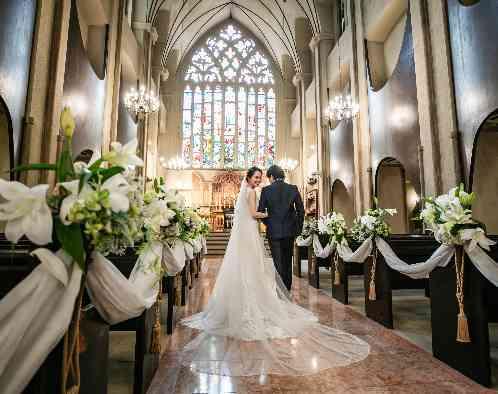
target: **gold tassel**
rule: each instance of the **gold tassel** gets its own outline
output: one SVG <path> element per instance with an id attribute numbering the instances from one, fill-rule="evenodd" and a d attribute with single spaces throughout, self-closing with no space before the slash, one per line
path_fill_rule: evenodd
<path id="1" fill-rule="evenodd" d="M 175 278 L 175 305 L 177 306 L 181 306 L 182 289 L 181 278 L 181 274 L 177 274 L 177 275 Z"/>
<path id="2" fill-rule="evenodd" d="M 459 310 L 457 321 L 457 334 L 456 341 L 463 343 L 470 343 L 471 341 L 469 331 L 468 320 L 464 310 L 464 269 L 465 259 L 463 250 L 463 246 L 457 246 L 455 253 L 456 286 L 456 297 L 458 302 Z"/>
<path id="3" fill-rule="evenodd" d="M 375 278 L 376 274 L 377 251 L 377 250 L 374 245 L 374 250 L 372 254 L 372 263 L 370 280 L 369 289 L 369 294 L 368 299 L 371 301 L 375 301 L 377 300 L 376 293 Z"/>
<path id="4" fill-rule="evenodd" d="M 334 256 L 334 261 L 333 259 L 335 269 L 334 274 L 334 285 L 336 285 L 336 286 L 341 284 L 340 274 L 338 268 L 338 258 L 337 251 L 335 251 Z"/>
<path id="5" fill-rule="evenodd" d="M 80 367 L 79 363 L 80 347 L 80 328 L 81 310 L 83 295 L 85 287 L 85 275 L 83 275 L 80 286 L 80 290 L 76 300 L 72 318 L 68 329 L 64 336 L 63 351 L 63 362 L 62 373 L 61 392 L 64 394 L 78 394 L 80 390 Z"/>
<path id="6" fill-rule="evenodd" d="M 369 300 L 374 301 L 376 301 L 376 295 L 375 280 L 373 279 L 370 280 L 369 293 Z"/>
<path id="7" fill-rule="evenodd" d="M 160 306 L 161 308 L 162 290 L 162 280 L 159 283 L 159 289 L 156 302 L 155 309 L 155 321 L 152 332 L 152 336 L 150 349 L 150 353 L 154 353 L 158 354 L 161 353 L 161 335 L 162 337 L 161 328 L 161 311 Z"/>
<path id="8" fill-rule="evenodd" d="M 470 337 L 468 323 L 468 322 L 467 318 L 462 308 L 458 315 L 457 341 L 460 342 L 465 343 L 469 343 L 471 342 Z"/>

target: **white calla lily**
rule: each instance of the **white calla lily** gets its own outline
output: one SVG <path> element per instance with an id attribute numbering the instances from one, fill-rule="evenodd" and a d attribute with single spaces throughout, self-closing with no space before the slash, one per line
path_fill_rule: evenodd
<path id="1" fill-rule="evenodd" d="M 0 220 L 7 221 L 5 232 L 5 236 L 10 242 L 17 243 L 24 234 L 33 242 L 38 245 L 45 245 L 52 242 L 52 233 L 53 221 L 51 211 L 47 204 L 46 197 L 49 185 L 38 185 L 30 188 L 18 182 L 11 182 L 0 179 L 0 194 L 7 202 L 0 204 Z"/>
<path id="2" fill-rule="evenodd" d="M 125 212 L 129 210 L 130 204 L 128 194 L 130 191 L 130 186 L 126 180 L 121 174 L 117 174 L 105 181 L 102 185 L 102 189 L 105 189 L 109 191 L 109 198 L 112 211 L 117 213 L 120 212 Z"/>
<path id="3" fill-rule="evenodd" d="M 103 159 L 113 166 L 119 166 L 125 168 L 132 166 L 143 166 L 143 160 L 139 158 L 136 154 L 137 149 L 138 145 L 138 140 L 134 138 L 124 145 L 118 142 L 111 143 L 111 151 L 103 155 Z"/>
<path id="4" fill-rule="evenodd" d="M 72 223 L 68 218 L 68 216 L 72 208 L 77 201 L 84 201 L 86 197 L 92 193 L 92 190 L 90 186 L 85 183 L 80 192 L 79 189 L 79 180 L 75 180 L 73 181 L 60 183 L 59 185 L 65 188 L 70 194 L 62 201 L 59 214 L 61 220 L 64 225 L 68 225 Z"/>

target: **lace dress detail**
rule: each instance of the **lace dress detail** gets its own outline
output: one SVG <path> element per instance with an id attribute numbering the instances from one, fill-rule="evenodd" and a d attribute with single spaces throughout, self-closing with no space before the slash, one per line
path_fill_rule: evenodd
<path id="1" fill-rule="evenodd" d="M 258 222 L 250 215 L 247 186 L 243 184 L 236 204 L 233 227 L 225 255 L 209 302 L 202 312 L 182 320 L 182 324 L 201 330 L 200 334 L 183 349 L 182 364 L 200 372 L 234 376 L 244 376 L 264 374 L 301 375 L 312 374 L 331 367 L 342 366 L 364 359 L 369 353 L 369 345 L 358 338 L 342 331 L 319 324 L 316 315 L 294 303 L 274 267 L 273 262 L 266 254 L 263 240 L 258 230 Z"/>

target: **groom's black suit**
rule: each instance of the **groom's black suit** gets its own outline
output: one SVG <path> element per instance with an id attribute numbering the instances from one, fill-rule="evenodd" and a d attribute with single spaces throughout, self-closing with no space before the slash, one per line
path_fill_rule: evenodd
<path id="1" fill-rule="evenodd" d="M 292 282 L 292 257 L 294 240 L 297 235 L 301 233 L 304 219 L 304 210 L 303 203 L 298 188 L 294 185 L 287 184 L 283 180 L 279 179 L 270 185 L 263 188 L 261 194 L 258 211 L 263 212 L 268 211 L 268 218 L 264 219 L 267 236 L 270 246 L 272 257 L 276 268 L 288 290 L 290 290 Z"/>

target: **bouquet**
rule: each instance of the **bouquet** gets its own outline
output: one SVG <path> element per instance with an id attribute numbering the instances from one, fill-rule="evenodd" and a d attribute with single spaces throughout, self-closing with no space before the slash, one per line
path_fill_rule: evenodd
<path id="1" fill-rule="evenodd" d="M 165 242 L 171 245 L 179 238 L 180 232 L 178 221 L 178 215 L 177 211 L 173 209 L 173 204 L 169 202 L 166 193 L 161 189 L 154 188 L 156 189 L 154 191 L 146 193 L 144 197 L 144 207 L 143 211 L 144 221 L 144 227 L 147 241 L 152 241 Z"/>
<path id="2" fill-rule="evenodd" d="M 374 237 L 378 236 L 384 238 L 388 237 L 391 233 L 391 229 L 384 219 L 389 216 L 393 216 L 397 213 L 396 209 L 386 209 L 377 207 L 377 208 L 367 210 L 365 214 L 355 219 L 351 228 L 351 235 L 353 239 L 359 242 L 362 242 L 370 237 Z"/>
<path id="3" fill-rule="evenodd" d="M 305 239 L 309 237 L 314 234 L 318 234 L 318 222 L 316 218 L 314 217 L 306 217 L 304 221 L 302 230 L 301 234 L 299 238 Z"/>
<path id="4" fill-rule="evenodd" d="M 435 198 L 429 198 L 425 199 L 425 208 L 421 211 L 420 216 L 429 230 L 433 232 L 435 237 L 438 242 L 445 244 L 463 245 L 464 243 L 469 242 L 469 248 L 472 250 L 478 245 L 486 250 L 490 250 L 490 246 L 495 243 L 487 238 L 484 225 L 472 217 L 472 205 L 475 199 L 475 194 L 465 192 L 462 183 L 461 185 L 450 190 L 448 194 L 444 194 Z"/>
<path id="5" fill-rule="evenodd" d="M 321 217 L 320 217 L 317 223 L 318 232 L 321 234 L 326 234 L 329 238 L 329 242 L 335 244 L 339 244 L 343 245 L 347 244 L 346 236 L 347 232 L 346 222 L 342 214 L 333 212 Z"/>
<path id="6" fill-rule="evenodd" d="M 64 108 L 61 115 L 60 124 L 64 134 L 63 146 L 55 164 L 39 163 L 16 167 L 13 171 L 43 170 L 55 172 L 57 183 L 53 190 L 49 190 L 49 185 L 38 185 L 31 188 L 16 181 L 8 182 L 0 179 L 0 194 L 7 202 L 0 204 L 0 220 L 7 221 L 5 234 L 8 240 L 15 243 L 24 235 L 36 245 L 46 245 L 56 240 L 64 251 L 84 270 L 88 251 L 97 251 L 103 254 L 122 252 L 142 237 L 140 212 L 141 208 L 140 189 L 135 182 L 130 183 L 131 168 L 143 165 L 142 160 L 136 155 L 137 139 L 132 140 L 124 146 L 117 142 L 111 144 L 112 150 L 101 158 L 92 158 L 90 163 L 73 163 L 72 154 L 72 140 L 75 124 L 69 108 Z"/>

